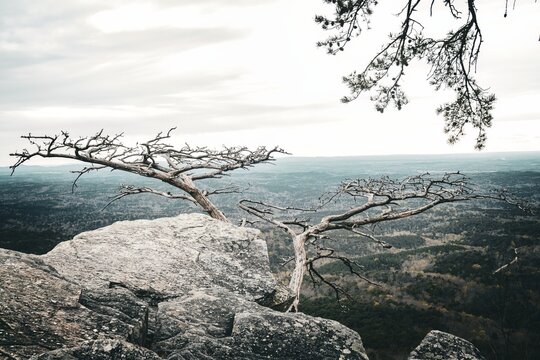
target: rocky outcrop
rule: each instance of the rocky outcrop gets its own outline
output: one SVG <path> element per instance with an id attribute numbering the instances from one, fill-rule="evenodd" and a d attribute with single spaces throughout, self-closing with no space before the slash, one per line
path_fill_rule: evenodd
<path id="1" fill-rule="evenodd" d="M 186 295 L 162 304 L 158 310 L 157 316 L 159 329 L 154 342 L 154 350 L 163 356 L 176 359 L 204 359 L 208 358 L 235 359 L 367 359 L 360 339 L 357 333 L 333 321 L 319 318 L 315 318 L 302 314 L 286 314 L 277 312 L 248 301 L 237 295 L 222 289 L 213 289 L 205 291 L 192 291 Z"/>
<path id="2" fill-rule="evenodd" d="M 80 287 L 61 277 L 54 269 L 47 265 L 40 259 L 34 256 L 3 250 L 0 254 L 0 358 L 27 358 L 34 354 L 43 352 L 63 346 L 74 346 L 84 340 L 97 338 L 100 329 L 105 326 L 109 326 L 111 337 L 129 337 L 134 327 L 120 321 L 111 322 L 112 318 L 105 317 L 79 305 Z"/>
<path id="3" fill-rule="evenodd" d="M 4 250 L 0 250 L 0 359 L 247 359 L 368 359 L 358 334 L 334 321 L 299 314 L 283 313 L 268 308 L 289 298 L 288 293 L 279 287 L 270 273 L 265 241 L 260 240 L 258 230 L 237 227 L 200 215 L 182 215 L 177 217 L 147 221 L 120 222 L 99 230 L 84 233 L 59 245 L 45 256 L 35 256 Z"/>
<path id="4" fill-rule="evenodd" d="M 44 353 L 40 355 L 33 356 L 30 360 L 73 360 L 77 359 L 100 360 L 118 360 L 123 359 L 127 360 L 134 359 L 157 360 L 163 359 L 153 352 L 147 349 L 129 343 L 121 340 L 103 339 L 102 340 L 86 341 L 75 347 L 71 348 L 64 348 Z"/>
<path id="5" fill-rule="evenodd" d="M 107 227 L 77 235 L 73 240 L 61 243 L 43 257 L 45 261 L 56 269 L 59 273 L 88 288 L 103 288 L 108 286 L 110 282 L 124 284 L 139 289 L 151 289 L 162 294 L 172 294 L 185 293 L 194 288 L 218 286 L 242 295 L 249 300 L 255 300 L 274 290 L 276 285 L 269 268 L 266 243 L 258 238 L 259 230 L 248 228 L 241 228 L 215 220 L 205 215 L 193 214 L 155 220 L 121 221 Z"/>
<path id="6" fill-rule="evenodd" d="M 479 351 L 473 344 L 459 337 L 441 331 L 433 330 L 427 334 L 418 347 L 413 350 L 407 360 L 484 360 Z"/>

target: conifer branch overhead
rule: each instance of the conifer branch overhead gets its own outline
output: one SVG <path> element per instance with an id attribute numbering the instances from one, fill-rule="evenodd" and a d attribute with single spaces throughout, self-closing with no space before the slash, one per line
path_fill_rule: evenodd
<path id="1" fill-rule="evenodd" d="M 360 71 L 355 71 L 342 78 L 350 91 L 350 95 L 343 97 L 342 102 L 351 102 L 364 93 L 369 93 L 377 111 L 382 112 L 391 104 L 399 110 L 410 101 L 401 86 L 407 67 L 415 60 L 424 61 L 431 67 L 427 77 L 429 82 L 436 90 L 451 89 L 455 94 L 455 99 L 439 106 L 436 110 L 437 114 L 442 115 L 445 123 L 444 130 L 448 135 L 448 141 L 453 144 L 464 135 L 466 127 L 470 126 L 477 131 L 475 148 L 482 149 L 486 142 L 486 131 L 492 124 L 493 117 L 492 113 L 496 97 L 489 89 L 478 84 L 475 76 L 484 39 L 478 18 L 478 11 L 475 0 L 467 0 L 460 2 L 453 0 L 430 1 L 414 0 L 402 0 L 403 7 L 397 14 L 402 23 L 398 29 L 391 29 L 388 39 Z M 379 4 L 379 0 L 322 0 L 334 7 L 334 14 L 330 16 L 317 15 L 314 20 L 325 30 L 332 34 L 326 39 L 317 43 L 319 47 L 325 48 L 329 54 L 336 55 L 345 49 L 351 41 L 369 29 L 374 12 Z M 435 3 L 442 3 L 448 13 L 458 25 L 448 30 L 447 35 L 440 37 L 430 37 L 429 29 L 425 29 L 421 22 L 422 16 L 441 16 L 434 11 Z M 508 5 L 506 1 L 505 18 L 507 14 Z"/>

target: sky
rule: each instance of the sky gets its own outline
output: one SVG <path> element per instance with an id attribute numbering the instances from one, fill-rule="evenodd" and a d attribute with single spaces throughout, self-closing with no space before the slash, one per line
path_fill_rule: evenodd
<path id="1" fill-rule="evenodd" d="M 354 70 L 363 68 L 391 31 L 398 30 L 399 20 L 396 16 L 401 2 L 388 2 L 377 7 L 370 28 L 337 56 L 331 56 L 314 44 L 328 35 L 313 21 L 315 14 L 328 14 L 332 9 L 321 0 L 171 0 L 140 1 L 106 0 L 0 0 L 0 166 L 13 163 L 8 154 L 26 146 L 20 134 L 52 134 L 65 130 L 74 136 L 90 135 L 101 129 L 108 133 L 124 132 L 126 143 L 150 139 L 155 133 L 177 126 L 172 142 L 219 147 L 223 145 L 271 146 L 278 145 L 297 156 L 325 156 L 460 153 L 474 151 L 474 130 L 456 145 L 448 145 L 443 130 L 443 119 L 434 112 L 438 105 L 453 98 L 453 93 L 436 91 L 426 83 L 428 68 L 420 63 L 410 65 L 404 84 L 411 102 L 400 111 L 391 109 L 380 115 L 367 95 L 349 104 L 342 104 L 339 99 L 349 92 L 340 79 Z M 476 76 L 481 84 L 496 93 L 498 99 L 494 113 L 494 125 L 488 132 L 487 152 L 540 151 L 540 48 L 538 23 L 540 4 L 532 0 L 523 0 L 504 18 L 504 1 L 478 0 L 478 13 L 485 40 Z M 430 19 L 427 7 L 421 8 L 419 16 L 430 31 L 445 33 L 450 24 L 441 1 Z"/>

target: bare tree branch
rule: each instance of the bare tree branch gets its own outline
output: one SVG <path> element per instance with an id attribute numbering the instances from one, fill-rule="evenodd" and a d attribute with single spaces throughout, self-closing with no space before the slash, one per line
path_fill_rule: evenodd
<path id="1" fill-rule="evenodd" d="M 245 199 L 243 199 L 239 202 L 238 206 L 249 214 L 258 218 L 277 227 L 282 229 L 288 233 L 292 236 L 297 236 L 293 228 L 281 221 L 273 219 L 268 216 L 273 214 L 273 212 L 267 208 L 265 203 L 257 201 L 253 201 Z M 278 209 L 281 207 L 274 206 L 269 207 Z M 262 208 L 258 208 L 257 205 L 262 205 Z"/>
<path id="2" fill-rule="evenodd" d="M 320 210 L 331 202 L 349 199 L 352 206 L 340 212 L 336 211 L 317 220 L 299 222 L 295 219 L 290 221 L 291 214 L 304 209 L 278 206 L 258 201 L 242 200 L 239 207 L 249 214 L 285 230 L 291 237 L 295 254 L 295 265 L 289 285 L 290 289 L 295 293 L 295 299 L 289 310 L 297 310 L 304 276 L 306 271 L 312 280 L 330 286 L 338 296 L 344 294 L 337 284 L 326 279 L 316 268 L 316 262 L 323 259 L 333 259 L 341 262 L 355 275 L 370 283 L 375 284 L 357 271 L 355 264 L 349 257 L 335 254 L 333 249 L 322 247 L 316 243 L 318 239 L 322 239 L 326 233 L 338 230 L 350 232 L 364 239 L 374 242 L 384 248 L 391 248 L 391 245 L 362 230 L 363 226 L 374 225 L 384 222 L 406 218 L 420 214 L 445 203 L 462 202 L 478 199 L 495 200 L 513 204 L 518 202 L 505 190 L 489 191 L 481 190 L 474 187 L 466 176 L 458 172 L 451 172 L 435 178 L 428 173 L 412 176 L 399 180 L 384 177 L 377 179 L 359 179 L 343 181 L 334 191 L 325 193 L 320 199 L 321 205 L 316 210 Z M 309 258 L 305 249 L 309 246 L 316 246 L 316 256 Z M 276 210 L 280 211 L 279 218 L 275 215 Z"/>
<path id="3" fill-rule="evenodd" d="M 95 166 L 93 165 L 89 167 L 84 167 L 83 169 L 75 171 L 70 172 L 78 174 L 75 180 L 73 181 L 72 186 L 72 191 L 73 193 L 76 187 L 77 189 L 77 182 L 80 178 L 82 176 L 92 171 L 98 171 L 102 169 L 106 168 L 106 166 Z"/>
<path id="4" fill-rule="evenodd" d="M 205 196 L 217 195 L 226 194 L 235 194 L 242 193 L 242 191 L 239 186 L 231 185 L 230 185 L 225 187 L 216 189 L 202 191 Z"/>
<path id="5" fill-rule="evenodd" d="M 18 160 L 11 166 L 12 174 L 18 167 L 36 157 L 47 158 L 61 158 L 80 161 L 91 165 L 80 170 L 73 184 L 73 190 L 81 176 L 90 172 L 108 167 L 159 180 L 185 192 L 181 195 L 173 195 L 148 188 L 129 186 L 123 188 L 119 195 L 115 196 L 109 204 L 126 196 L 141 193 L 150 193 L 176 199 L 188 200 L 197 204 L 212 217 L 224 221 L 228 221 L 224 214 L 207 198 L 211 195 L 229 193 L 239 191 L 233 187 L 210 190 L 201 189 L 195 185 L 196 180 L 219 178 L 237 169 L 247 169 L 257 164 L 273 161 L 276 154 L 288 154 L 278 146 L 270 149 L 263 147 L 252 150 L 245 147 L 224 147 L 220 150 L 215 150 L 204 147 L 192 147 L 187 144 L 178 149 L 167 143 L 175 127 L 165 132 L 161 132 L 147 141 L 129 147 L 121 142 L 123 134 L 107 135 L 102 130 L 91 136 L 74 139 L 65 131 L 53 136 L 46 135 L 38 136 L 30 134 L 22 136 L 32 145 L 32 150 L 25 149 L 11 154 Z"/>
<path id="6" fill-rule="evenodd" d="M 160 191 L 152 189 L 148 187 L 138 187 L 131 185 L 122 185 L 119 190 L 119 194 L 115 195 L 108 203 L 102 210 L 106 209 L 109 206 L 114 202 L 123 198 L 130 195 L 137 195 L 143 193 L 147 193 L 156 195 L 164 197 L 171 199 L 179 199 L 191 202 L 196 204 L 196 201 L 192 198 L 188 196 L 179 194 L 175 195 L 169 192 Z"/>
<path id="7" fill-rule="evenodd" d="M 378 239 L 372 235 L 358 230 L 353 225 L 353 227 L 346 229 L 353 233 L 367 238 L 380 245 L 384 248 L 387 249 L 392 248 L 392 245 L 389 244 L 379 239 Z"/>
<path id="8" fill-rule="evenodd" d="M 493 274 L 496 274 L 508 268 L 517 262 L 518 262 L 519 258 L 518 253 L 518 248 L 514 248 L 513 250 L 515 255 L 515 257 L 509 262 L 498 268 L 494 271 L 493 270 Z"/>

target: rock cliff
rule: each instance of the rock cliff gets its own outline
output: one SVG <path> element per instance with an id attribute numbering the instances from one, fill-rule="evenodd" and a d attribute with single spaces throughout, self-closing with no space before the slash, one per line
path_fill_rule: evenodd
<path id="1" fill-rule="evenodd" d="M 304 315 L 278 312 L 269 307 L 289 299 L 288 293 L 279 287 L 270 273 L 266 245 L 260 238 L 257 230 L 237 227 L 200 215 L 192 214 L 149 221 L 143 220 L 116 223 L 110 226 L 78 235 L 73 240 L 62 243 L 46 255 L 36 256 L 0 249 L 0 359 L 292 359 L 367 359 L 359 334 L 333 321 Z"/>

